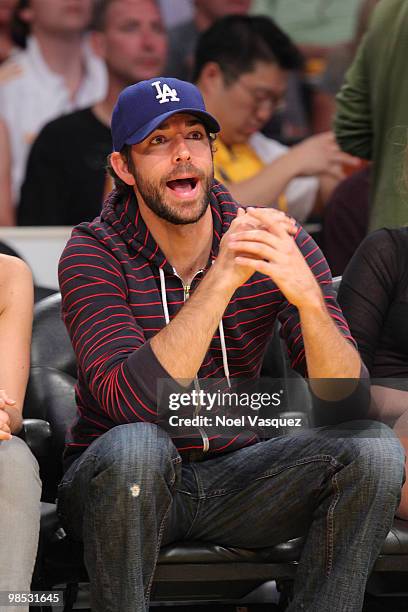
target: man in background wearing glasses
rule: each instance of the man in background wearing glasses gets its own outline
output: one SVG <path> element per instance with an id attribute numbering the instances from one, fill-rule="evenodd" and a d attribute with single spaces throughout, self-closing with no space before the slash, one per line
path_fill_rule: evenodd
<path id="1" fill-rule="evenodd" d="M 337 183 L 343 178 L 344 164 L 356 165 L 357 161 L 339 150 L 332 132 L 317 135 L 307 139 L 290 149 L 262 134 L 261 130 L 281 107 L 285 96 L 290 71 L 299 70 L 302 66 L 302 55 L 286 34 L 269 18 L 261 16 L 234 16 L 226 17 L 218 21 L 200 37 L 196 53 L 193 78 L 201 90 L 208 110 L 218 118 L 221 128 L 214 160 L 216 178 L 227 186 L 235 199 L 245 206 L 253 204 L 277 207 L 303 222 L 327 200 Z"/>

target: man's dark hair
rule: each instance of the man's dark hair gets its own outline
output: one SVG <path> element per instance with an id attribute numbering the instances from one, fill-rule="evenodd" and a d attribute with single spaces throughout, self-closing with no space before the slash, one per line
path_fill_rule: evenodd
<path id="1" fill-rule="evenodd" d="M 303 65 L 303 57 L 300 51 L 287 35 L 269 18 L 265 16 L 251 16 L 231 15 L 218 20 L 206 31 L 200 36 L 196 50 L 193 74 L 193 82 L 197 81 L 205 65 L 212 61 L 218 64 L 224 75 L 226 82 L 233 82 L 243 73 L 252 71 L 255 67 L 256 62 L 276 63 L 280 68 L 287 70 L 294 70 L 301 69 Z"/>
<path id="2" fill-rule="evenodd" d="M 111 155 L 109 155 L 107 159 L 106 170 L 113 180 L 115 189 L 120 193 L 125 196 L 133 193 L 133 186 L 126 184 L 116 173 L 111 163 Z M 121 155 L 125 160 L 127 164 L 129 171 L 134 175 L 134 166 L 133 161 L 131 155 L 131 145 L 125 144 L 121 151 L 120 150 Z"/>
<path id="3" fill-rule="evenodd" d="M 30 33 L 30 25 L 26 22 L 20 17 L 20 12 L 29 6 L 29 0 L 20 0 L 17 5 L 13 13 L 11 21 L 11 36 L 15 44 L 22 48 L 26 47 L 27 38 Z"/>
<path id="4" fill-rule="evenodd" d="M 109 6 L 117 0 L 94 0 L 94 3 L 90 29 L 94 31 L 103 31 L 106 26 L 106 16 Z"/>
<path id="5" fill-rule="evenodd" d="M 90 27 L 90 31 L 104 32 L 106 25 L 106 15 L 110 5 L 118 0 L 94 0 L 93 12 Z M 160 10 L 157 0 L 153 0 L 156 5 L 157 5 Z"/>

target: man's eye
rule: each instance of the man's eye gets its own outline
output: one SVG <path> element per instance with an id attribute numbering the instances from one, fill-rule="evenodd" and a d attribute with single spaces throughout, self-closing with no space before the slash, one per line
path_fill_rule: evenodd
<path id="1" fill-rule="evenodd" d="M 268 94 L 260 93 L 259 94 L 255 94 L 254 98 L 256 102 L 257 103 L 261 104 L 265 102 L 270 100 L 271 98 Z"/>
<path id="2" fill-rule="evenodd" d="M 151 25 L 151 28 L 154 33 L 160 34 L 164 34 L 164 29 L 161 23 L 155 23 Z"/>
<path id="3" fill-rule="evenodd" d="M 140 24 L 135 22 L 135 23 L 132 22 L 130 23 L 123 24 L 121 28 L 120 27 L 121 32 L 126 33 L 131 33 L 140 31 Z"/>
<path id="4" fill-rule="evenodd" d="M 149 142 L 154 145 L 163 144 L 165 143 L 165 137 L 161 135 L 155 137 Z"/>
<path id="5" fill-rule="evenodd" d="M 192 131 L 188 136 L 190 139 L 199 140 L 203 139 L 204 136 L 203 135 L 200 131 Z"/>

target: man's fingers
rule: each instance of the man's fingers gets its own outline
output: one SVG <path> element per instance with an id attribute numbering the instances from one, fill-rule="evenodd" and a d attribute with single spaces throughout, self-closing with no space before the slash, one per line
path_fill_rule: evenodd
<path id="1" fill-rule="evenodd" d="M 271 264 L 261 259 L 254 259 L 249 257 L 241 256 L 242 255 L 235 257 L 235 262 L 240 265 L 251 269 L 255 272 L 258 272 L 272 278 L 271 271 Z"/>
<path id="2" fill-rule="evenodd" d="M 261 223 L 269 231 L 271 231 L 283 237 L 289 233 L 293 235 L 297 233 L 296 221 L 282 213 L 283 217 L 277 217 L 272 213 L 273 209 L 249 207 L 247 210 L 247 216 L 256 220 Z"/>
<path id="3" fill-rule="evenodd" d="M 357 167 L 361 164 L 361 162 L 360 158 L 356 157 L 344 152 L 341 152 L 340 162 L 343 164 L 350 166 Z"/>
<path id="4" fill-rule="evenodd" d="M 250 242 L 266 244 L 275 248 L 284 248 L 282 244 L 282 240 L 278 237 L 270 232 L 266 229 L 251 229 L 253 230 L 248 230 L 231 235 L 230 240 L 230 244 L 235 245 L 238 243 Z"/>
<path id="5" fill-rule="evenodd" d="M 15 405 L 16 401 L 8 396 L 7 392 L 3 389 L 0 389 L 0 408 L 4 408 L 7 405 L 11 405 L 9 406 Z"/>
<path id="6" fill-rule="evenodd" d="M 240 229 L 251 228 L 256 227 L 259 222 L 254 219 L 249 218 L 245 211 L 239 212 L 239 211 L 243 209 L 238 209 L 237 217 L 231 222 L 230 228 L 231 232 L 234 231 L 239 231 Z"/>
<path id="7" fill-rule="evenodd" d="M 4 408 L 6 406 L 14 406 L 16 403 L 16 401 L 12 399 L 8 398 L 5 399 L 1 398 L 0 399 L 0 408 Z"/>
<path id="8" fill-rule="evenodd" d="M 0 440 L 7 440 L 11 439 L 10 419 L 9 415 L 5 412 L 0 412 Z"/>
<path id="9" fill-rule="evenodd" d="M 338 181 L 343 181 L 346 176 L 342 165 L 334 164 L 332 164 L 324 174 L 337 180 Z"/>
<path id="10" fill-rule="evenodd" d="M 10 417 L 8 413 L 4 411 L 4 409 L 0 411 L 0 429 L 3 429 L 5 425 L 6 426 L 8 427 L 10 423 Z"/>
<path id="11" fill-rule="evenodd" d="M 244 257 L 250 256 L 260 259 L 268 261 L 268 262 L 275 261 L 281 252 L 279 249 L 269 243 L 263 242 L 253 242 L 244 240 L 242 241 L 234 241 L 229 244 L 229 248 L 238 255 Z"/>

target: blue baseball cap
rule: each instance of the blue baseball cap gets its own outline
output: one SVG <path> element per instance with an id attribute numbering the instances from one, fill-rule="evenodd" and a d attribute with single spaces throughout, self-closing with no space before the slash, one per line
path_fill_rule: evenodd
<path id="1" fill-rule="evenodd" d="M 113 111 L 111 126 L 113 145 L 115 151 L 120 151 L 125 144 L 131 145 L 140 143 L 164 121 L 169 117 L 178 113 L 187 113 L 198 117 L 209 132 L 216 133 L 220 131 L 220 126 L 214 117 L 206 111 L 204 101 L 198 88 L 191 83 L 174 78 L 157 77 L 152 79 L 139 82 L 124 89 L 120 94 Z"/>

